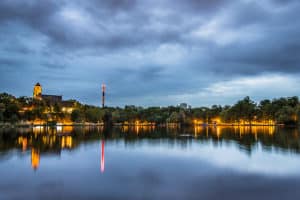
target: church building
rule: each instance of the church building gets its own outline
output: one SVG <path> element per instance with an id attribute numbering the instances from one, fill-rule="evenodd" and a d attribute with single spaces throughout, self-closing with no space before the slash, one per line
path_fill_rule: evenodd
<path id="1" fill-rule="evenodd" d="M 64 112 L 71 113 L 74 109 L 76 105 L 76 101 L 72 100 L 65 101 L 62 99 L 62 95 L 55 95 L 43 94 L 42 91 L 42 87 L 40 83 L 38 83 L 34 86 L 33 93 L 33 99 L 38 100 L 42 100 L 48 103 L 48 104 L 53 106 L 53 105 L 57 104 L 61 106 L 62 106 L 62 111 Z"/>

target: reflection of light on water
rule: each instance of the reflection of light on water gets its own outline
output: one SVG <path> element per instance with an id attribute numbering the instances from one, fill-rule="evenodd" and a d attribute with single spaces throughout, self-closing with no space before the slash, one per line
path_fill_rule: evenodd
<path id="1" fill-rule="evenodd" d="M 22 150 L 23 152 L 26 151 L 27 147 L 27 138 L 24 138 L 22 144 Z"/>
<path id="2" fill-rule="evenodd" d="M 135 122 L 135 124 L 131 125 L 123 125 L 121 128 L 122 132 L 126 133 L 128 132 L 132 132 L 138 135 L 141 133 L 151 132 L 154 131 L 155 127 L 155 125 L 150 123 L 139 123 Z"/>
<path id="3" fill-rule="evenodd" d="M 42 141 L 44 145 L 49 145 L 49 147 L 53 147 L 53 146 L 56 141 L 56 135 L 55 134 L 53 135 L 46 135 L 42 136 Z"/>
<path id="4" fill-rule="evenodd" d="M 38 134 L 44 131 L 44 126 L 33 126 L 33 132 L 34 134 Z"/>
<path id="5" fill-rule="evenodd" d="M 135 131 L 138 136 L 140 130 L 140 126 L 138 125 L 136 126 L 135 127 Z"/>
<path id="6" fill-rule="evenodd" d="M 57 133 L 61 133 L 63 129 L 64 128 L 60 125 L 59 125 L 57 126 L 56 127 Z"/>
<path id="7" fill-rule="evenodd" d="M 194 126 L 194 135 L 196 139 L 197 137 L 197 136 L 201 134 L 203 132 L 204 128 L 204 126 Z"/>
<path id="8" fill-rule="evenodd" d="M 31 165 L 34 170 L 35 170 L 39 167 L 40 159 L 40 155 L 39 150 L 38 150 L 34 148 L 32 148 L 31 151 Z"/>
<path id="9" fill-rule="evenodd" d="M 62 136 L 61 141 L 61 148 L 72 148 L 72 137 L 70 136 Z"/>
<path id="10" fill-rule="evenodd" d="M 21 145 L 22 145 L 22 152 L 24 152 L 28 149 L 27 148 L 28 141 L 26 137 L 19 136 L 21 137 L 18 137 L 18 144 Z"/>
<path id="11" fill-rule="evenodd" d="M 202 148 L 202 146 L 197 146 L 198 150 L 204 151 L 206 149 L 210 149 L 211 141 L 214 144 L 222 144 L 212 147 L 215 149 L 208 153 L 207 161 L 212 162 L 215 158 L 217 165 L 233 167 L 226 164 L 234 158 L 223 158 L 224 155 L 229 156 L 236 156 L 235 154 L 241 155 L 239 156 L 248 162 L 248 166 L 253 168 L 252 164 L 259 165 L 261 164 L 257 162 L 251 162 L 252 157 L 258 156 L 262 153 L 267 157 L 263 158 L 273 162 L 271 157 L 276 157 L 281 155 L 285 156 L 284 160 L 289 157 L 297 159 L 297 157 L 292 155 L 298 152 L 297 156 L 299 156 L 299 129 L 281 129 L 280 127 L 270 126 L 200 126 L 195 126 L 197 127 L 175 130 L 193 135 L 192 131 L 194 131 L 195 137 L 198 140 L 180 140 L 182 147 L 184 143 L 189 145 L 185 147 L 186 154 L 182 155 L 179 151 L 179 156 L 192 156 L 194 148 L 189 144 L 194 141 L 200 142 L 207 148 Z M 14 143 L 21 151 L 31 150 L 31 163 L 33 169 L 41 168 L 39 166 L 40 152 L 54 152 L 51 150 L 59 151 L 61 154 L 63 148 L 77 148 L 81 142 L 86 142 L 86 138 L 61 134 L 49 134 L 47 131 L 47 127 L 44 127 L 44 131 L 36 138 L 31 135 L 26 134 L 26 135 L 21 134 Z M 98 171 L 100 167 L 101 173 L 104 173 L 105 165 L 105 140 L 100 145 L 98 142 L 98 147 L 101 151 L 100 160 L 100 165 L 98 162 Z M 151 134 L 156 134 L 156 132 L 150 132 L 151 126 L 139 126 L 140 130 L 140 137 L 147 138 Z M 129 132 L 134 133 L 136 126 L 129 126 Z M 174 151 L 177 153 L 176 140 L 167 140 L 175 144 Z M 247 170 L 246 165 L 245 168 L 241 167 L 235 167 L 239 169 Z M 155 147 L 151 146 L 150 152 L 154 151 Z M 31 149 L 31 147 L 38 147 L 41 151 L 35 149 Z M 202 154 L 204 158 L 202 159 L 206 160 L 206 155 Z M 150 134 L 145 134 L 148 130 L 149 128 Z M 158 145 L 164 147 L 164 144 L 160 143 Z M 142 151 L 143 147 L 137 149 Z M 162 154 L 166 154 L 164 149 Z M 272 165 L 271 169 L 276 169 Z M 217 151 L 220 157 L 217 157 Z M 98 133 L 96 137 L 100 137 Z M 298 167 L 300 163 L 296 163 Z M 223 153 L 218 152 L 223 150 Z M 219 146 L 223 148 L 219 149 Z M 262 169 L 257 170 L 261 171 Z"/>
<path id="12" fill-rule="evenodd" d="M 105 142 L 106 141 L 102 140 L 101 147 L 101 158 L 100 167 L 101 173 L 104 173 L 105 167 L 105 154 L 104 149 L 105 151 L 104 147 L 105 149 Z"/>
<path id="13" fill-rule="evenodd" d="M 220 137 L 221 139 L 223 132 L 229 129 L 231 130 L 236 134 L 238 134 L 241 139 L 244 135 L 250 134 L 252 134 L 256 137 L 256 141 L 259 134 L 266 134 L 270 136 L 274 135 L 276 130 L 276 127 L 274 126 L 234 126 L 230 127 L 226 126 L 216 126 L 210 127 L 198 126 L 194 126 L 194 133 L 195 137 L 196 137 L 204 132 L 204 128 L 206 128 L 206 136 L 208 136 L 210 134 L 216 135 L 219 139 Z"/>
<path id="14" fill-rule="evenodd" d="M 65 126 L 61 127 L 63 128 L 62 132 L 65 133 L 69 134 L 73 131 L 74 127 L 72 126 Z"/>
<path id="15" fill-rule="evenodd" d="M 36 135 L 41 133 L 45 133 L 46 132 L 51 134 L 55 134 L 59 133 L 68 134 L 72 133 L 72 132 L 74 128 L 73 126 L 58 125 L 56 126 L 34 126 L 33 129 L 33 133 Z"/>
<path id="16" fill-rule="evenodd" d="M 122 127 L 122 128 L 124 132 L 128 132 L 129 131 L 129 127 L 126 125 Z"/>
<path id="17" fill-rule="evenodd" d="M 217 134 L 218 140 L 220 138 L 221 134 L 221 127 L 217 126 L 219 127 L 216 127 Z"/>

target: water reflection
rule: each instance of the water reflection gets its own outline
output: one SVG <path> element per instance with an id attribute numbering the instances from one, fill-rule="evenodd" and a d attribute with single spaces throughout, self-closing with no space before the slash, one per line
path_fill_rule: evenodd
<path id="1" fill-rule="evenodd" d="M 300 185 L 300 145 L 299 130 L 276 127 L 237 127 L 201 126 L 185 128 L 181 127 L 166 127 L 156 128 L 148 126 L 135 126 L 119 127 L 112 129 L 101 127 L 62 127 L 55 128 L 42 127 L 0 130 L 0 199 L 163 199 L 239 199 L 249 197 L 248 199 L 296 199 L 300 194 L 298 189 Z"/>
<path id="2" fill-rule="evenodd" d="M 102 140 L 101 145 L 101 156 L 100 169 L 101 173 L 104 173 L 105 167 L 105 151 L 104 153 L 105 149 L 105 142 L 106 141 Z"/>
<path id="3" fill-rule="evenodd" d="M 125 133 L 135 133 L 137 135 L 142 132 L 143 133 L 150 133 L 154 131 L 155 129 L 155 125 L 137 125 L 133 126 L 127 125 L 125 125 L 121 127 L 122 132 Z"/>
<path id="4" fill-rule="evenodd" d="M 219 139 L 220 138 L 222 134 L 228 131 L 229 131 L 237 135 L 241 138 L 245 135 L 249 135 L 250 134 L 255 136 L 256 139 L 257 137 L 257 135 L 260 134 L 268 135 L 272 135 L 275 133 L 276 127 L 274 126 L 251 126 L 253 127 L 247 126 L 195 126 L 194 129 L 194 136 L 196 137 L 199 135 L 205 134 L 208 138 L 208 134 L 216 135 Z M 294 129 L 295 132 L 299 131 L 296 129 Z"/>
<path id="5" fill-rule="evenodd" d="M 32 148 L 31 151 L 31 165 L 34 170 L 37 170 L 39 166 L 40 162 L 40 153 L 38 149 Z"/>
<path id="6" fill-rule="evenodd" d="M 105 169 L 105 145 L 106 141 L 117 141 L 120 139 L 124 140 L 126 147 L 137 145 L 139 140 L 146 139 L 152 139 L 148 142 L 158 142 L 162 139 L 168 139 L 168 143 L 173 145 L 178 142 L 182 148 L 188 148 L 191 140 L 195 142 L 200 141 L 203 143 L 208 143 L 212 142 L 217 145 L 230 142 L 236 144 L 240 151 L 244 152 L 249 156 L 260 146 L 265 151 L 290 152 L 298 155 L 300 151 L 300 144 L 299 129 L 274 127 L 275 126 L 233 127 L 209 126 L 199 126 L 187 128 L 173 127 L 156 128 L 152 126 L 127 126 L 115 128 L 111 130 L 100 127 L 83 127 L 63 126 L 55 128 L 46 127 L 38 126 L 40 127 L 15 129 L 0 129 L 0 151 L 2 155 L 16 148 L 25 154 L 29 149 L 31 152 L 31 165 L 34 170 L 38 169 L 40 164 L 40 158 L 47 154 L 58 156 L 64 151 L 71 151 L 79 147 L 81 143 L 86 143 L 92 141 L 101 141 L 100 148 L 101 155 L 100 162 L 100 171 L 103 173 Z"/>

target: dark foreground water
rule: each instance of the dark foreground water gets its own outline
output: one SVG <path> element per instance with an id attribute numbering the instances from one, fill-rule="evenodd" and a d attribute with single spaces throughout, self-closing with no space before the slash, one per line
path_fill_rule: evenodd
<path id="1" fill-rule="evenodd" d="M 103 130 L 103 128 L 58 127 L 54 129 L 46 129 L 39 126 L 33 129 L 0 130 L 0 199 L 117 199 L 256 199 L 300 199 L 300 144 L 299 129 L 286 129 L 270 127 L 246 128 L 202 127 L 185 129 L 167 128 L 156 129 L 148 127 L 125 127 L 112 130 Z"/>

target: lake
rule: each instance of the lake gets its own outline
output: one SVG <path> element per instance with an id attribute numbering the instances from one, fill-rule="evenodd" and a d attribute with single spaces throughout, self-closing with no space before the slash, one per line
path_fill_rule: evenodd
<path id="1" fill-rule="evenodd" d="M 119 127 L 108 130 L 101 127 L 66 127 L 47 128 L 42 127 L 11 129 L 0 129 L 0 199 L 132 199 L 261 199 L 297 199 L 300 195 L 300 141 L 299 130 L 294 128 L 266 127 L 193 127 L 187 128 Z"/>

